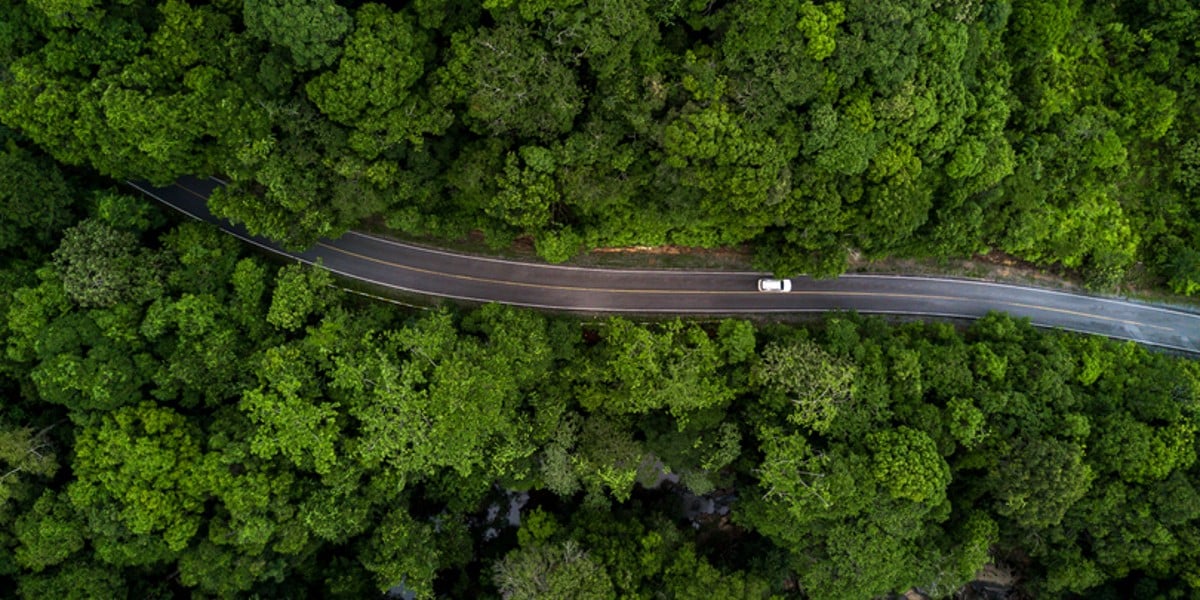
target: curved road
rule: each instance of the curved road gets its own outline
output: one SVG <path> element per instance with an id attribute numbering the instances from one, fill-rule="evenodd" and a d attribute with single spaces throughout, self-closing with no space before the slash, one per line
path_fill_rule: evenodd
<path id="1" fill-rule="evenodd" d="M 186 178 L 162 189 L 133 181 L 129 185 L 196 219 L 208 221 L 250 243 L 310 264 L 320 261 L 328 270 L 346 277 L 404 291 L 469 301 L 496 302 L 539 308 L 589 312 L 707 314 L 823 312 L 832 310 L 974 319 L 996 310 L 1031 319 L 1034 325 L 1102 335 L 1192 353 L 1200 353 L 1200 314 L 1117 300 L 1027 287 L 970 280 L 904 276 L 846 275 L 834 280 L 793 279 L 792 293 L 764 293 L 756 291 L 758 272 L 598 269 L 528 263 L 459 254 L 387 240 L 353 231 L 336 240 L 324 240 L 302 253 L 286 252 L 265 239 L 249 235 L 244 229 L 212 216 L 205 201 L 220 181 Z"/>

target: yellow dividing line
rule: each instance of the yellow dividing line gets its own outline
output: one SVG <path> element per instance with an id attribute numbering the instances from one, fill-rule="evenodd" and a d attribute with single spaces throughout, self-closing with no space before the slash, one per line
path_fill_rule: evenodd
<path id="1" fill-rule="evenodd" d="M 209 196 L 205 196 L 185 186 L 181 185 L 177 182 L 174 182 L 172 185 L 181 189 L 187 192 L 200 199 L 204 200 L 207 205 L 208 197 Z"/>
<path id="2" fill-rule="evenodd" d="M 628 294 L 658 294 L 662 293 L 716 295 L 757 295 L 761 293 L 756 291 L 685 290 L 673 289 L 631 289 L 586 287 L 530 283 L 460 274 L 442 272 L 394 262 L 358 253 L 319 242 L 317 246 L 339 253 L 390 267 L 431 275 L 481 283 L 541 289 L 619 293 Z M 963 302 L 973 301 L 972 298 L 957 296 L 876 292 L 797 290 L 789 294 L 817 296 L 847 296 L 936 300 Z M 1172 328 L 1077 311 L 999 300 L 1003 304 L 1015 307 L 1059 313 L 1143 327 L 1150 327 L 1173 332 Z"/>
<path id="3" fill-rule="evenodd" d="M 1007 305 L 1012 306 L 1029 309 L 1060 313 L 1083 317 L 1110 321 L 1137 326 L 1154 328 L 1169 331 L 1174 331 L 1174 328 L 1121 319 L 1066 309 L 1048 307 L 1001 300 L 1000 302 Z"/>
<path id="4" fill-rule="evenodd" d="M 690 294 L 755 294 L 759 292 L 747 291 L 676 290 L 603 288 L 531 283 L 437 271 L 377 258 L 318 242 L 317 246 L 360 259 L 395 268 L 432 275 L 482 283 L 495 284 L 540 289 L 643 294 L 671 293 Z"/>
<path id="5" fill-rule="evenodd" d="M 754 291 L 736 291 L 672 290 L 593 288 L 572 286 L 537 284 L 441 272 L 393 262 L 357 253 L 320 242 L 315 245 L 329 250 L 364 260 L 392 267 L 431 275 L 484 283 L 543 289 L 552 289 L 570 291 L 584 291 L 638 294 L 655 294 L 662 293 L 718 295 L 755 295 L 761 293 Z M 965 297 L 953 296 L 869 292 L 798 290 L 789 293 L 807 295 L 848 296 L 936 300 L 965 302 L 973 300 Z M 1174 332 L 1173 328 L 1065 309 L 998 300 L 999 303 L 1019 308 L 1052 312 L 1143 327 L 1147 327 Z M 207 197 L 176 182 L 174 185 L 199 198 L 207 201 Z"/>
<path id="6" fill-rule="evenodd" d="M 711 289 L 641 289 L 619 288 L 598 288 L 574 286 L 557 286 L 553 284 L 503 280 L 491 277 L 480 277 L 473 275 L 461 275 L 454 272 L 435 271 L 401 263 L 393 263 L 389 260 L 369 256 L 317 241 L 317 245 L 332 251 L 398 269 L 419 272 L 423 274 L 454 278 L 458 280 L 499 284 L 505 286 L 540 289 L 561 289 L 567 292 L 610 292 L 616 294 L 674 294 L 719 295 L 737 294 L 756 295 L 763 293 L 752 290 L 731 290 L 727 292 Z M 866 292 L 821 292 L 821 290 L 797 290 L 794 294 L 827 295 L 845 295 L 882 296 L 882 298 L 921 298 L 933 300 L 968 300 L 957 296 L 936 296 L 917 294 L 901 294 Z"/>

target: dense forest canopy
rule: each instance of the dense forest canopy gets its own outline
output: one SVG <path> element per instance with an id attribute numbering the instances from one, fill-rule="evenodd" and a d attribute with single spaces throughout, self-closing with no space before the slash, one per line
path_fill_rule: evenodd
<path id="1" fill-rule="evenodd" d="M 0 384 L 0 589 L 28 598 L 305 597 L 364 598 L 403 588 L 419 597 L 579 598 L 795 598 L 859 600 L 915 587 L 937 598 L 952 593 L 987 563 L 1016 574 L 1019 588 L 1035 597 L 1196 598 L 1200 589 L 1200 477 L 1195 436 L 1200 423 L 1200 363 L 1096 338 L 1041 331 L 997 313 L 964 328 L 834 314 L 811 326 L 729 320 L 701 323 L 553 317 L 496 305 L 465 309 L 402 309 L 341 292 L 324 271 L 265 261 L 207 224 L 174 222 L 148 202 L 73 177 L 10 135 L 0 150 L 0 206 L 44 208 L 0 211 Z M 528 492 L 518 528 L 503 519 L 508 497 Z M 706 515 L 680 512 L 680 499 L 715 503 Z M 316 65 L 328 48 L 316 38 L 305 47 Z"/>
<path id="2" fill-rule="evenodd" d="M 848 253 L 948 257 L 991 250 L 1080 270 L 1094 287 L 1110 287 L 1142 264 L 1178 293 L 1200 294 L 1200 7 L 1187 0 L 845 0 L 841 1 L 425 0 L 399 4 L 308 1 L 0 0 L 0 445 L 0 589 L 28 598 L 368 597 L 403 588 L 419 597 L 861 599 L 913 589 L 944 598 L 990 563 L 1031 597 L 1200 598 L 1200 362 L 1095 338 L 1042 331 L 998 313 L 963 328 L 833 314 L 810 326 L 738 320 L 702 322 L 561 318 L 504 307 L 401 309 L 341 292 L 326 271 L 267 261 L 208 226 L 179 220 L 93 176 L 170 181 L 183 174 L 218 174 L 231 183 L 211 199 L 215 211 L 298 247 L 377 217 L 398 232 L 453 238 L 478 229 L 497 247 L 527 234 L 550 261 L 599 245 L 752 245 L 764 269 L 830 275 L 845 269 Z M 505 522 L 506 501 L 527 493 L 518 527 Z M 702 515 L 679 510 L 680 499 L 715 505 Z"/>
<path id="3" fill-rule="evenodd" d="M 4 0 L 0 5 L 0 121 L 69 165 L 87 165 L 108 176 L 167 182 L 183 174 L 219 174 L 233 183 L 211 201 L 216 210 L 260 233 L 300 246 L 377 216 L 397 231 L 450 238 L 481 229 L 497 247 L 529 234 L 543 257 L 560 261 L 589 246 L 752 244 L 761 266 L 783 274 L 841 272 L 852 249 L 868 255 L 961 256 L 994 249 L 1029 261 L 1078 269 L 1095 288 L 1112 287 L 1139 264 L 1178 293 L 1200 294 L 1200 60 L 1200 7 L 1188 0 L 840 0 L 673 0 L 424 0 L 396 5 L 318 0 L 181 1 Z"/>

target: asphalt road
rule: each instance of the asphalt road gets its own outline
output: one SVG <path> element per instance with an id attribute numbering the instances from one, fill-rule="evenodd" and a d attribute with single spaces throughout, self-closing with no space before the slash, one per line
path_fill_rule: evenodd
<path id="1" fill-rule="evenodd" d="M 244 229 L 213 217 L 206 207 L 206 198 L 221 182 L 186 177 L 170 187 L 159 188 L 132 181 L 129 185 L 196 219 L 212 222 L 249 243 L 309 263 L 321 262 L 325 268 L 340 275 L 407 292 L 478 302 L 497 302 L 539 308 L 597 313 L 606 312 L 693 314 L 786 313 L 852 310 L 857 312 L 974 319 L 994 310 L 1029 318 L 1034 325 L 1102 335 L 1192 353 L 1200 353 L 1200 314 L 1119 300 L 1029 287 L 961 279 L 881 275 L 846 275 L 834 280 L 792 279 L 794 289 L 788 293 L 765 293 L 755 290 L 759 272 L 599 269 L 526 263 L 460 254 L 387 240 L 353 231 L 338 239 L 322 241 L 301 254 L 283 251 L 266 239 L 250 236 Z"/>

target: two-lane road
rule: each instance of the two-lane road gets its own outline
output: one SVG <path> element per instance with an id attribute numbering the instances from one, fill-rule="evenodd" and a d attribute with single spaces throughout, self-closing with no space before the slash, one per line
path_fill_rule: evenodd
<path id="1" fill-rule="evenodd" d="M 283 251 L 267 240 L 248 235 L 243 229 L 211 216 L 205 199 L 221 182 L 186 178 L 165 189 L 132 182 L 131 186 L 197 219 L 209 221 L 248 242 L 307 263 L 320 262 L 333 273 L 399 290 L 462 300 L 504 303 L 537 308 L 591 312 L 710 314 L 814 312 L 843 309 L 861 312 L 936 317 L 977 318 L 993 310 L 1030 318 L 1035 325 L 1102 335 L 1200 354 L 1200 314 L 1105 298 L 972 280 L 880 275 L 846 275 L 834 280 L 793 279 L 792 293 L 764 293 L 756 291 L 757 272 L 603 269 L 537 264 L 466 255 L 396 242 L 352 231 L 337 240 L 324 240 L 301 254 Z"/>

